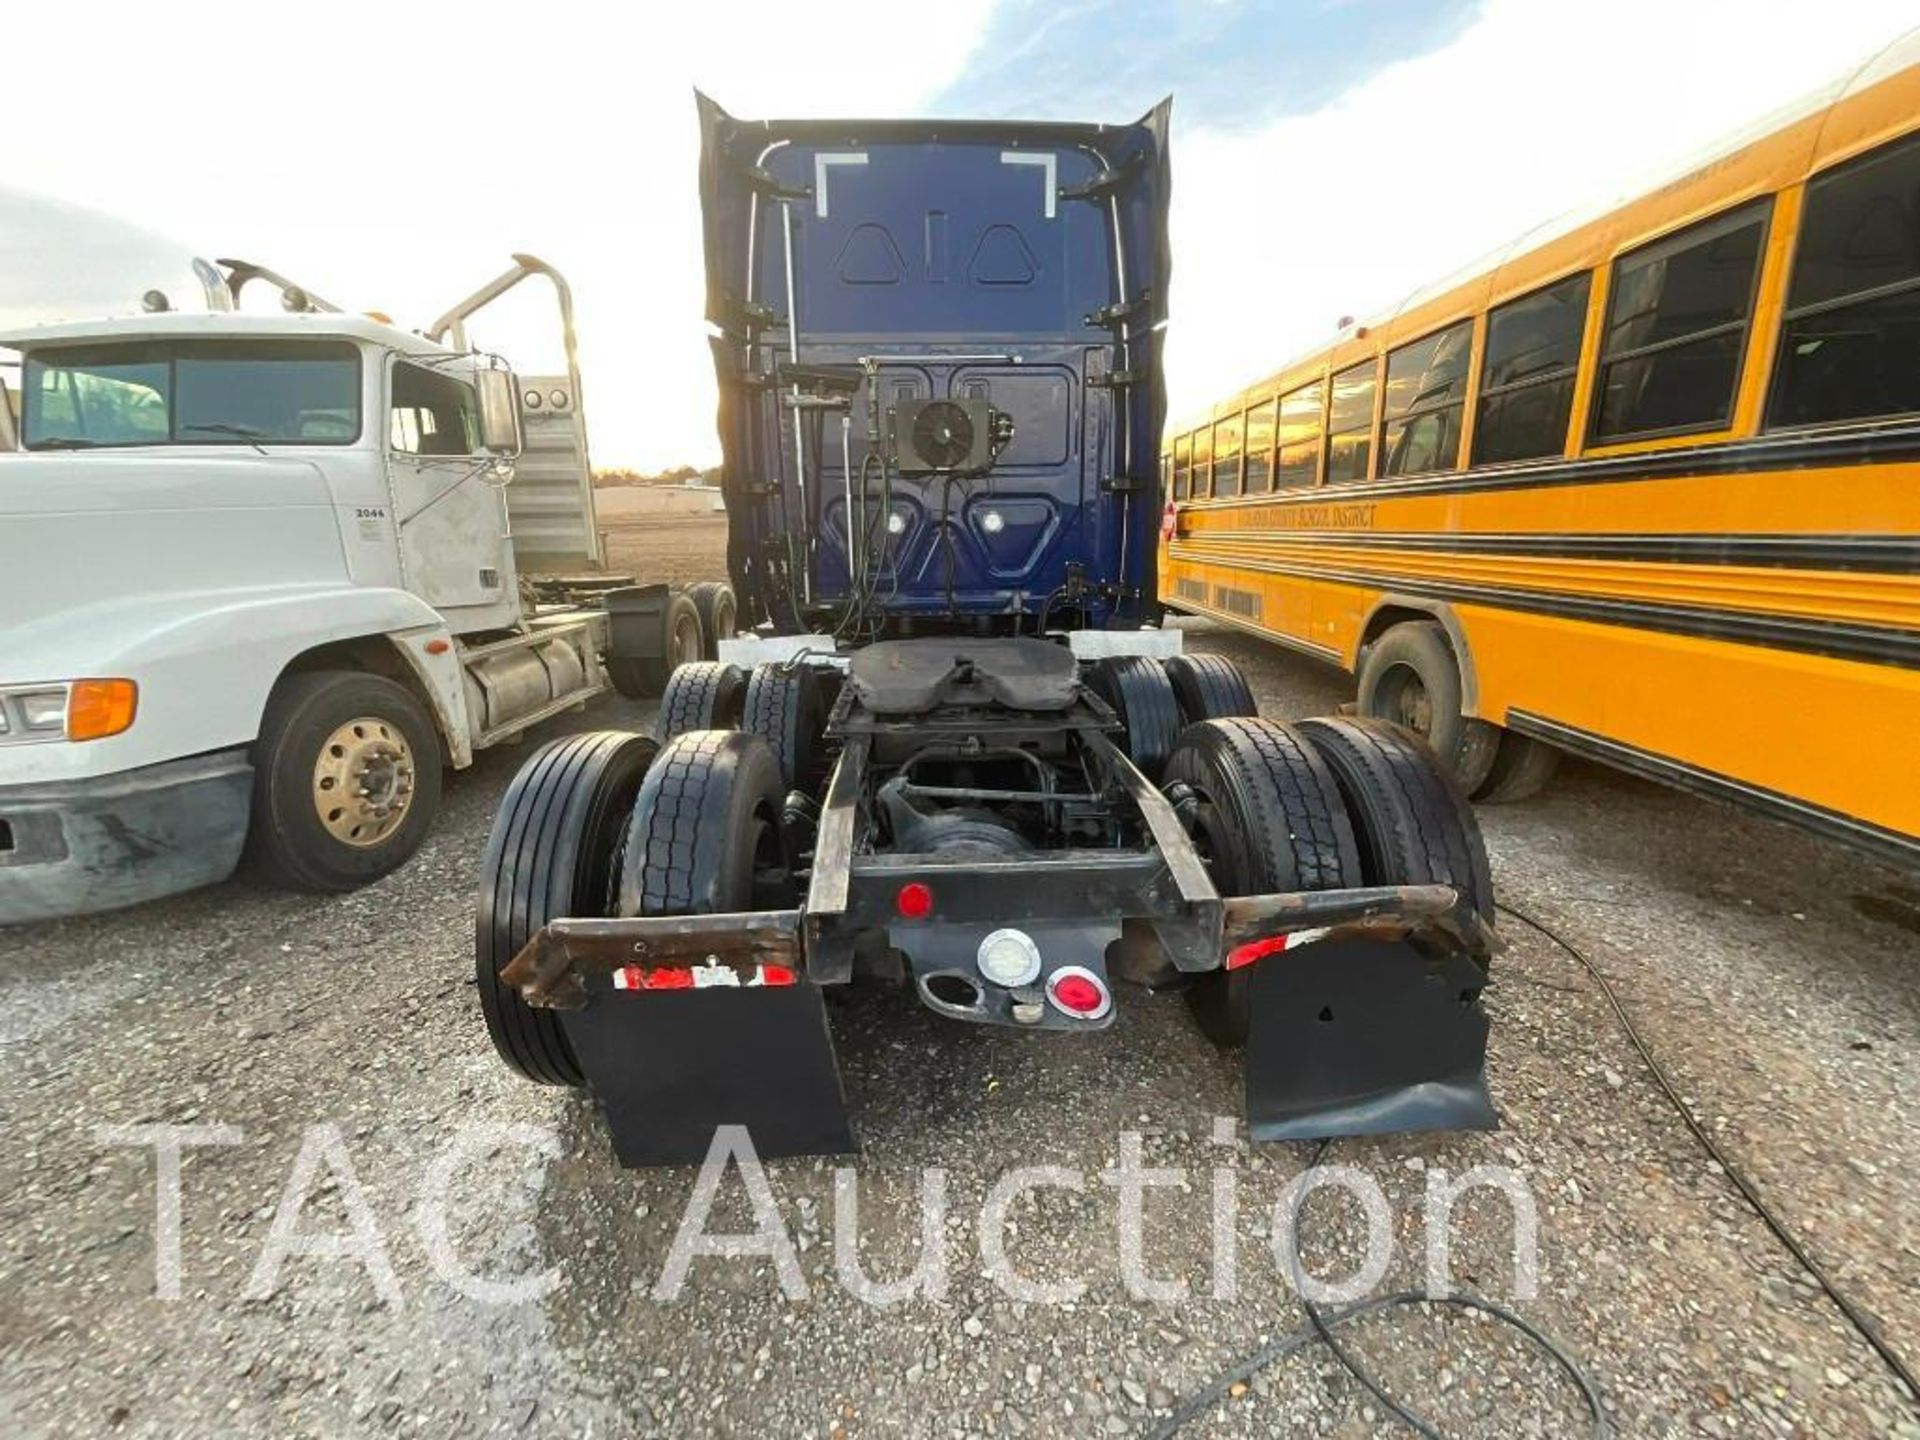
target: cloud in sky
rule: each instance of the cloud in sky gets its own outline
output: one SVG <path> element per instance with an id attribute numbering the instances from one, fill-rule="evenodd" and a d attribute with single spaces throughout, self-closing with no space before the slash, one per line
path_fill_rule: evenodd
<path id="1" fill-rule="evenodd" d="M 868 14 L 745 0 L 703 7 L 334 2 L 282 7 L 98 0 L 85 14 L 39 5 L 9 17 L 9 55 L 8 97 L 18 125 L 0 179 L 176 235 L 198 252 L 261 259 L 351 308 L 380 308 L 417 327 L 528 250 L 561 266 L 576 288 L 596 461 L 651 466 L 716 457 L 695 192 L 694 85 L 743 116 L 956 113 L 1127 120 L 1174 90 L 1174 282 L 1168 377 L 1175 411 L 1206 403 L 1320 339 L 1342 313 L 1369 313 L 1558 211 L 1605 195 L 1846 68 L 1912 22 L 1912 0 L 1823 0 L 1816 25 L 1795 8 L 1696 0 L 1609 0 L 1604 17 L 1524 0 L 1306 0 L 1265 6 L 1246 0 L 968 0 Z M 535 371 L 557 358 L 545 296 L 529 285 L 477 339 Z"/>
<path id="2" fill-rule="evenodd" d="M 7 101 L 18 123 L 0 164 L 0 182 L 107 212 L 174 237 L 201 255 L 240 256 L 270 265 L 348 309 L 377 308 L 416 328 L 507 267 L 511 251 L 533 252 L 565 271 L 575 290 L 595 463 L 656 465 L 717 457 L 697 207 L 696 85 L 742 116 L 917 113 L 962 67 L 989 10 L 976 0 L 913 8 L 911 27 L 772 0 L 670 5 L 319 0 L 245 8 L 203 0 L 99 0 L 84 11 L 33 5 L 7 15 Z M 527 283 L 473 337 L 531 372 L 555 364 L 559 351 L 550 298 Z"/>
<path id="3" fill-rule="evenodd" d="M 1167 349 L 1170 407 L 1177 418 L 1255 380 L 1330 335 L 1341 316 L 1374 314 L 1561 212 L 1629 194 L 1717 139 L 1863 62 L 1913 22 L 1912 0 L 1824 0 L 1815 26 L 1795 7 L 1675 0 L 1608 0 L 1603 23 L 1536 0 L 1489 0 L 1478 19 L 1443 48 L 1387 66 L 1311 114 L 1284 117 L 1255 131 L 1182 122 L 1175 102 L 1172 318 Z"/>
<path id="4" fill-rule="evenodd" d="M 1312 112 L 1395 60 L 1427 52 L 1458 35 L 1473 20 L 1478 0 L 1289 0 L 1285 3 L 1254 3 L 1250 0 L 1002 0 L 975 45 L 965 70 L 934 99 L 935 113 L 1059 120 L 1131 120 L 1169 93 L 1176 94 L 1179 123 L 1244 132 L 1282 115 Z"/>

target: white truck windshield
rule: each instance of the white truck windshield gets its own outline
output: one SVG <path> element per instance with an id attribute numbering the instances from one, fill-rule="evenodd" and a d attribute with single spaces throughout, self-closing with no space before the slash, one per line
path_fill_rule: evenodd
<path id="1" fill-rule="evenodd" d="M 345 445 L 358 440 L 361 430 L 360 359 L 356 346 L 343 342 L 266 340 L 115 343 L 45 349 L 29 354 L 24 367 L 22 439 L 27 450 L 180 444 L 258 444 Z"/>

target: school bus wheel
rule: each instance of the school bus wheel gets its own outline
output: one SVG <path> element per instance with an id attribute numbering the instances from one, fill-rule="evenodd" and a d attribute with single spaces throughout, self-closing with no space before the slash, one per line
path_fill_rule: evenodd
<path id="1" fill-rule="evenodd" d="M 1393 626 L 1368 648 L 1358 671 L 1357 713 L 1395 723 L 1422 735 L 1465 793 L 1470 793 L 1486 779 L 1498 750 L 1499 728 L 1463 714 L 1463 686 L 1459 666 L 1442 628 L 1428 622 L 1406 622 Z"/>

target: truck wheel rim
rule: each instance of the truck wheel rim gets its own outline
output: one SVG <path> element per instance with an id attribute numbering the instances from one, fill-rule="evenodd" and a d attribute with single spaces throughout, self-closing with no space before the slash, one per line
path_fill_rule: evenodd
<path id="1" fill-rule="evenodd" d="M 1399 724 L 1423 736 L 1432 734 L 1433 709 L 1430 695 L 1421 679 L 1409 666 L 1395 666 L 1383 680 L 1380 709 L 1381 717 Z"/>
<path id="2" fill-rule="evenodd" d="M 322 825 L 334 839 L 353 848 L 365 848 L 378 844 L 392 834 L 404 820 L 414 797 L 415 761 L 406 737 L 393 723 L 376 717 L 362 716 L 340 725 L 323 743 L 313 771 L 313 800 Z"/>

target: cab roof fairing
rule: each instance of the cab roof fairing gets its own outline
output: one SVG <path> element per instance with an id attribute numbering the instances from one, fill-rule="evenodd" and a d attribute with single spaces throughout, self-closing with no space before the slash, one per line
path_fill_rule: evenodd
<path id="1" fill-rule="evenodd" d="M 57 322 L 27 326 L 0 333 L 0 348 L 22 351 L 43 347 L 166 339 L 233 340 L 311 338 L 365 341 L 405 355 L 449 357 L 462 353 L 366 316 L 328 312 L 277 314 L 164 312 L 155 314 Z"/>
<path id="2" fill-rule="evenodd" d="M 770 222 L 784 200 L 794 217 L 800 314 L 799 364 L 846 366 L 865 354 L 1003 355 L 1032 374 L 1064 374 L 1077 427 L 1052 474 L 1029 476 L 1033 514 L 1045 511 L 1052 538 L 1023 557 L 988 556 L 965 519 L 925 533 L 957 535 L 962 550 L 959 612 L 976 615 L 1037 606 L 1073 562 L 1091 585 L 1122 584 L 1131 599 L 1096 603 L 1092 624 L 1152 614 L 1159 507 L 1158 441 L 1166 407 L 1161 348 L 1171 274 L 1168 238 L 1170 98 L 1131 125 L 963 120 L 737 120 L 706 96 L 696 94 L 702 138 L 699 176 L 706 269 L 706 315 L 713 329 L 732 579 L 753 618 L 773 615 L 772 575 L 760 558 L 799 504 L 785 419 L 776 399 L 743 383 L 790 364 L 784 261 L 782 226 Z M 809 328 L 824 287 L 848 279 L 825 272 L 833 236 L 813 178 L 831 176 L 838 205 L 871 211 L 836 223 L 884 233 L 911 209 L 905 190 L 950 180 L 956 257 L 972 229 L 1008 230 L 1003 213 L 966 214 L 966 201 L 982 202 L 977 172 L 964 184 L 950 151 L 1043 154 L 1024 169 L 1025 203 L 1038 214 L 1033 180 L 1043 171 L 1058 187 L 1046 193 L 1046 219 L 1080 208 L 1076 246 L 1030 295 L 964 282 L 932 290 L 933 238 L 880 242 L 902 270 L 861 290 L 860 324 Z M 822 547 L 820 599 L 844 595 L 842 530 L 828 514 L 841 487 L 838 439 L 808 446 L 807 514 L 798 526 Z M 942 564 L 925 564 L 903 569 L 889 614 L 944 614 Z M 888 147 L 917 147 L 912 166 L 867 166 L 861 157 Z M 1123 388 L 1088 388 L 1088 377 L 1124 369 L 1141 377 L 1107 408 Z M 959 364 L 930 364 L 931 383 L 954 393 L 962 379 Z M 1087 314 L 1122 301 L 1136 302 L 1121 325 L 1091 323 Z M 1071 190 L 1102 175 L 1121 177 L 1089 202 Z M 855 461 L 864 448 L 864 397 L 855 398 Z M 1040 278 L 1048 249 L 1021 244 Z M 1021 478 L 996 472 L 986 481 L 1020 492 Z M 1107 488 L 1116 477 L 1133 482 L 1130 490 Z M 808 251 L 813 226 L 822 247 Z M 927 276 L 909 273 L 924 258 Z"/>

